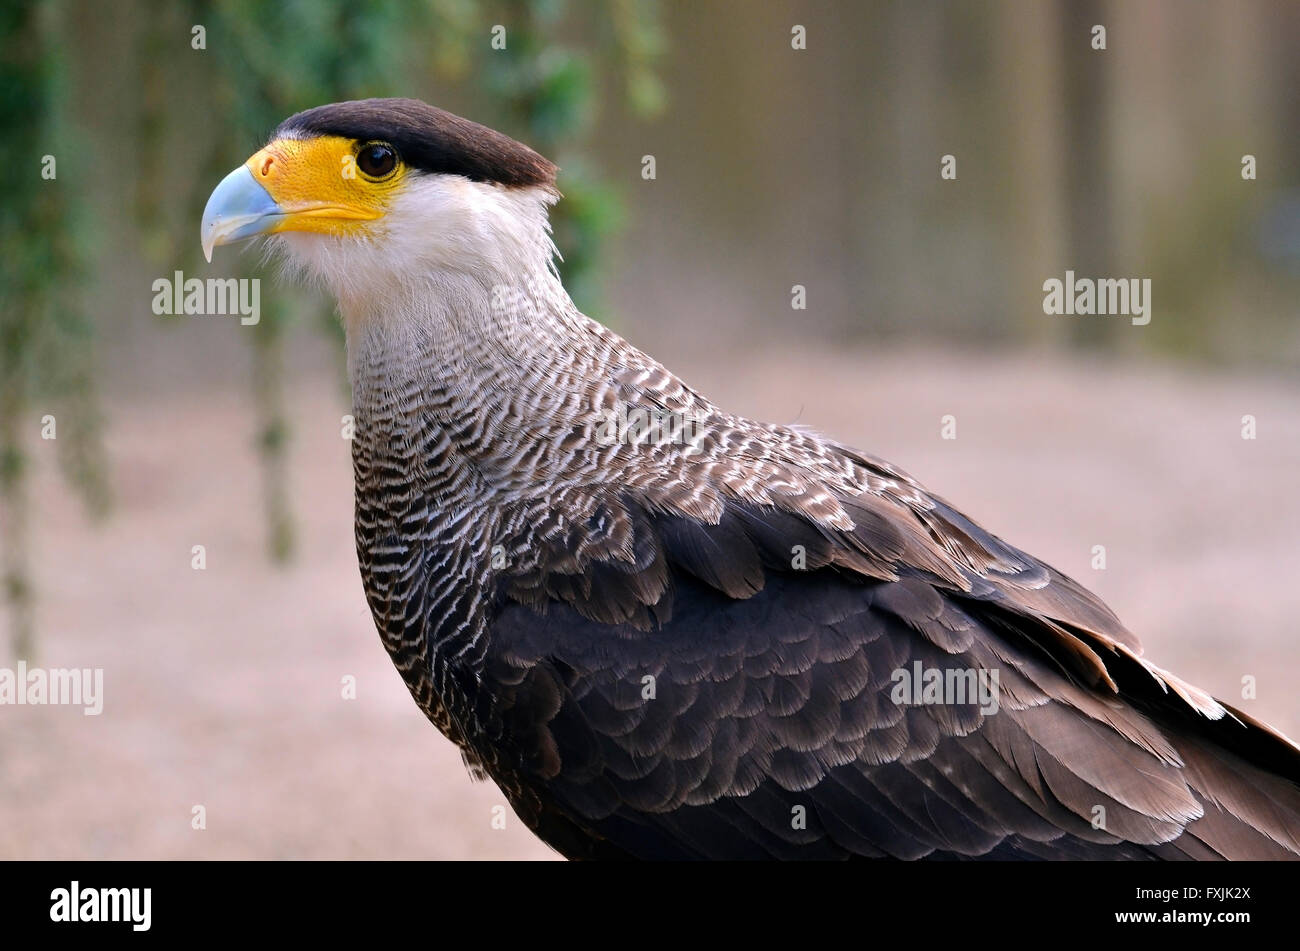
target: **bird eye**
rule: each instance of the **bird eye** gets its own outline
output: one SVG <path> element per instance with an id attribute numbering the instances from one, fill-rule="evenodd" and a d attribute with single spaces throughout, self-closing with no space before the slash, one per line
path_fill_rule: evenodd
<path id="1" fill-rule="evenodd" d="M 357 167 L 366 175 L 373 178 L 382 178 L 388 175 L 395 169 L 397 162 L 397 156 L 395 151 L 392 147 L 382 143 L 369 143 L 362 148 L 357 157 Z"/>

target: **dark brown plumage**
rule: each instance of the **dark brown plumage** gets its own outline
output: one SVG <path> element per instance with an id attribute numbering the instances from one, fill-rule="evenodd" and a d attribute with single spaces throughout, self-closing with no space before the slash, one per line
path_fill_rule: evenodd
<path id="1" fill-rule="evenodd" d="M 1300 756 L 1289 742 L 1140 658 L 1140 645 L 1105 606 L 1074 581 L 989 534 L 890 465 L 812 434 L 727 416 L 613 333 L 570 312 L 553 350 L 517 354 L 508 369 L 485 354 L 459 357 L 460 365 L 491 366 L 496 389 L 459 378 L 453 365 L 428 365 L 411 410 L 374 409 L 373 390 L 362 382 L 358 407 L 367 437 L 357 441 L 358 550 L 376 620 L 417 701 L 462 749 L 472 769 L 497 781 L 529 828 L 566 855 L 578 858 L 1283 858 L 1300 852 Z M 1001 707 L 991 716 L 968 704 L 895 704 L 893 676 L 920 661 L 925 668 L 999 671 Z M 666 408 L 700 417 L 700 447 L 600 445 L 597 422 L 617 403 L 656 412 Z"/>
<path id="2" fill-rule="evenodd" d="M 522 820 L 570 858 L 1293 858 L 1300 854 L 1300 752 L 1289 740 L 1144 660 L 1138 640 L 1083 586 L 989 533 L 890 464 L 806 430 L 727 415 L 651 358 L 576 310 L 553 270 L 544 209 L 553 198 L 551 165 L 524 147 L 432 108 L 404 100 L 327 105 L 289 119 L 280 132 L 386 140 L 417 170 L 364 236 L 299 234 L 285 250 L 336 293 L 347 329 L 355 406 L 356 541 L 366 594 L 382 638 L 417 703 L 462 750 L 473 771 L 498 783 Z M 996 705 L 896 691 L 903 673 L 997 672 Z M 609 431 L 608 421 L 641 413 L 689 422 L 692 438 L 674 441 Z"/>
<path id="3" fill-rule="evenodd" d="M 498 183 L 509 187 L 554 186 L 556 166 L 531 149 L 487 127 L 414 99 L 371 99 L 329 104 L 298 113 L 283 121 L 272 138 L 301 135 L 338 135 L 363 141 L 379 141 L 394 145 L 411 166 L 426 172 L 459 175 L 474 181 Z"/>

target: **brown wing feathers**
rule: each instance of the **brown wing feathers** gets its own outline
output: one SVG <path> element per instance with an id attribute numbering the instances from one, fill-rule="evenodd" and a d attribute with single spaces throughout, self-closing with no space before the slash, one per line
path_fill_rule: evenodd
<path id="1" fill-rule="evenodd" d="M 839 499 L 855 524 L 849 532 L 826 528 L 792 511 L 729 500 L 717 523 L 646 509 L 628 497 L 605 501 L 605 515 L 631 532 L 614 559 L 597 544 L 592 562 L 546 561 L 530 578 L 507 581 L 493 634 L 500 663 L 555 684 L 564 713 L 547 721 L 548 747 L 580 746 L 582 768 L 551 776 L 530 818 L 542 833 L 550 821 L 580 827 L 606 850 L 643 857 L 1119 857 L 1134 858 L 1279 857 L 1300 854 L 1300 758 L 1294 746 L 1243 716 L 1207 717 L 1218 705 L 1187 688 L 1190 703 L 1169 687 L 1172 679 L 1137 656 L 1141 646 L 1104 606 L 1076 583 L 979 529 L 939 499 L 919 511 L 876 496 Z M 919 660 L 924 667 L 999 670 L 1000 709 L 989 714 L 972 705 L 894 703 L 891 675 Z M 541 593 L 550 603 L 544 617 L 524 606 Z M 805 827 L 790 829 L 791 811 L 804 807 Z M 802 571 L 790 565 L 794 545 L 805 553 Z M 653 701 L 642 697 L 646 676 L 657 685 Z"/>

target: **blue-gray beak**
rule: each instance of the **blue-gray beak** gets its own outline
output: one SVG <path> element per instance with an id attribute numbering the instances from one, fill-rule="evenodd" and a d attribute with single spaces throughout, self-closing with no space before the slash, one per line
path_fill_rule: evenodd
<path id="1" fill-rule="evenodd" d="M 204 209 L 201 225 L 201 240 L 205 259 L 211 263 L 213 248 L 266 233 L 286 218 L 286 213 L 272 198 L 265 188 L 256 181 L 250 168 L 245 164 L 233 171 L 222 180 L 211 194 Z"/>

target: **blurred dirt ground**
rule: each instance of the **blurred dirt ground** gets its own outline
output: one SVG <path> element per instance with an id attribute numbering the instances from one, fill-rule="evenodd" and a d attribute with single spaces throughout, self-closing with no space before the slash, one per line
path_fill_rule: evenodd
<path id="1" fill-rule="evenodd" d="M 336 382 L 301 379 L 294 386 L 292 493 L 298 521 L 299 558 L 283 570 L 265 561 L 249 397 L 235 385 L 108 406 L 118 510 L 103 528 L 90 529 L 38 446 L 35 504 L 41 666 L 104 668 L 105 712 L 96 718 L 61 707 L 0 707 L 0 858 L 552 858 L 510 813 L 504 831 L 491 828 L 492 808 L 505 802 L 493 785 L 470 782 L 456 750 L 419 714 L 381 647 L 364 603 L 352 547 L 350 462 L 338 426 L 347 404 Z M 893 461 L 1001 536 L 1054 564 L 1104 596 L 1160 664 L 1295 735 L 1300 734 L 1300 668 L 1295 629 L 1300 608 L 1300 383 L 1129 364 L 1099 365 L 1023 355 L 771 350 L 750 357 L 659 354 L 693 385 L 731 410 L 775 421 L 806 424 Z M 191 546 L 206 545 L 207 570 L 191 570 Z M 957 440 L 939 439 L 943 415 L 956 416 Z M 1258 439 L 1241 439 L 1241 417 L 1258 419 Z M 1092 546 L 1106 546 L 1108 569 L 1091 569 Z M 1257 677 L 1258 699 L 1241 700 L 1241 679 Z M 357 700 L 341 699 L 341 678 L 357 678 Z M 206 830 L 190 828 L 195 804 L 206 807 Z"/>

